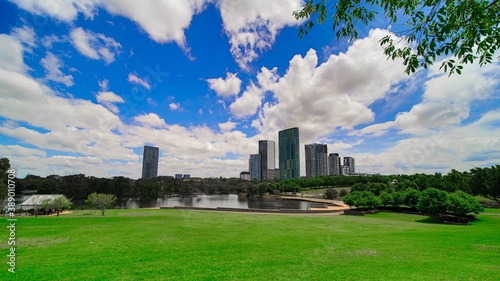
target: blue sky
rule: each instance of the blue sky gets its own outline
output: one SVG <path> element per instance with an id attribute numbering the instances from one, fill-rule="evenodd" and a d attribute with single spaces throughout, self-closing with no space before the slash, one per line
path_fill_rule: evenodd
<path id="1" fill-rule="evenodd" d="M 447 76 L 438 69 L 440 64 L 407 76 L 401 61 L 387 60 L 377 40 L 392 31 L 380 17 L 368 27 L 362 27 L 359 40 L 351 43 L 345 40 L 337 41 L 329 25 L 316 26 L 303 40 L 298 38 L 299 21 L 293 19 L 292 12 L 300 8 L 303 2 L 294 0 L 270 1 L 247 0 L 137 1 L 66 0 L 54 1 L 14 0 L 0 3 L 0 156 L 9 158 L 20 176 L 83 173 L 87 175 L 140 177 L 143 145 L 160 146 L 159 175 L 189 174 L 201 177 L 236 177 L 248 168 L 249 155 L 258 152 L 258 140 L 267 139 L 277 141 L 278 131 L 299 126 L 302 149 L 302 175 L 305 169 L 303 145 L 316 142 L 328 144 L 328 152 L 355 157 L 358 171 L 368 173 L 445 173 L 452 169 L 463 171 L 474 167 L 498 164 L 500 159 L 500 135 L 499 64 L 466 66 L 462 75 Z"/>

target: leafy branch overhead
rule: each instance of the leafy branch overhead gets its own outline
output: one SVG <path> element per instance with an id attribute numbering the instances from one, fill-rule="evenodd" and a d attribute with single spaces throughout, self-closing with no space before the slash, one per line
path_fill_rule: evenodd
<path id="1" fill-rule="evenodd" d="M 332 26 L 338 39 L 345 38 L 352 40 L 357 39 L 359 35 L 357 27 L 361 23 L 368 26 L 380 12 L 384 14 L 389 24 L 399 24 L 403 22 L 407 29 L 395 32 L 396 37 L 388 35 L 379 41 L 384 48 L 384 52 L 390 59 L 402 58 L 408 74 L 414 73 L 420 67 L 426 68 L 432 65 L 441 56 L 453 56 L 444 61 L 441 66 L 444 72 L 461 74 L 464 64 L 470 64 L 476 61 L 481 65 L 489 64 L 500 57 L 493 58 L 500 45 L 500 5 L 499 0 L 460 0 L 456 1 L 426 0 L 340 0 L 333 1 L 325 0 L 319 1 L 309 0 L 302 9 L 293 13 L 296 19 L 308 19 L 300 28 L 299 33 L 300 38 L 309 33 L 316 23 L 320 24 L 325 22 L 331 12 Z"/>

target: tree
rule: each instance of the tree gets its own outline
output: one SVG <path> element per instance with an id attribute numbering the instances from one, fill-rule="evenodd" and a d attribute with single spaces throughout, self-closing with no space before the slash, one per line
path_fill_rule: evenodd
<path id="1" fill-rule="evenodd" d="M 447 208 L 448 212 L 453 213 L 459 217 L 459 219 L 464 218 L 469 214 L 474 213 L 476 214 L 483 211 L 484 209 L 475 198 L 468 194 L 459 190 L 455 192 L 448 194 Z"/>
<path id="2" fill-rule="evenodd" d="M 389 193 L 385 191 L 383 191 L 379 196 L 380 201 L 382 206 L 386 207 L 393 204 L 393 199 L 391 193 Z"/>
<path id="3" fill-rule="evenodd" d="M 71 201 L 70 201 L 63 196 L 61 196 L 56 198 L 50 199 L 46 199 L 42 201 L 42 207 L 48 209 L 53 209 L 56 213 L 58 217 L 60 213 L 60 212 L 64 210 L 65 209 L 70 209 L 72 205 Z"/>
<path id="4" fill-rule="evenodd" d="M 438 215 L 446 212 L 448 204 L 447 201 L 447 192 L 434 188 L 428 188 L 422 192 L 417 206 L 419 211 L 423 213 L 427 213 L 431 215 Z"/>
<path id="5" fill-rule="evenodd" d="M 117 198 L 116 197 L 115 195 L 111 194 L 106 194 L 96 193 L 94 192 L 87 197 L 86 203 L 90 205 L 94 210 L 97 209 L 101 210 L 102 214 L 103 217 L 105 213 L 105 210 L 110 208 L 115 202 Z"/>
<path id="6" fill-rule="evenodd" d="M 403 204 L 404 200 L 404 196 L 402 192 L 393 192 L 392 194 L 393 206 L 399 209 L 399 207 Z"/>
<path id="7" fill-rule="evenodd" d="M 500 0 L 445 1 L 429 0 L 424 1 L 402 0 L 398 1 L 390 0 L 366 0 L 362 1 L 340 0 L 335 1 L 327 0 L 308 0 L 302 9 L 293 13 L 296 19 L 308 19 L 300 28 L 299 34 L 301 38 L 311 30 L 316 23 L 320 24 L 326 21 L 329 13 L 332 13 L 332 26 L 338 39 L 347 38 L 352 41 L 359 37 L 358 22 L 366 26 L 375 19 L 379 11 L 384 15 L 388 25 L 403 24 L 407 29 L 395 32 L 396 37 L 389 35 L 379 41 L 384 48 L 384 52 L 390 59 L 402 58 L 408 74 L 415 72 L 420 67 L 426 68 L 444 56 L 452 55 L 456 58 L 447 59 L 442 63 L 441 68 L 450 74 L 456 73 L 460 74 L 464 64 L 472 63 L 478 60 L 480 65 L 492 63 L 494 54 L 500 47 Z"/>
<path id="8" fill-rule="evenodd" d="M 470 186 L 472 194 L 476 195 L 480 195 L 495 201 L 500 205 L 500 165 L 496 165 L 489 168 L 475 168 L 471 170 L 472 175 L 470 181 Z"/>
<path id="9" fill-rule="evenodd" d="M 59 216 L 60 212 L 61 212 L 66 209 L 70 209 L 72 205 L 71 201 L 62 196 L 54 199 L 52 204 L 53 208 L 56 212 L 57 216 Z"/>
<path id="10" fill-rule="evenodd" d="M 368 191 L 354 191 L 344 197 L 344 203 L 350 206 L 355 206 L 360 208 L 365 207 L 373 209 L 379 205 L 380 205 L 380 201 L 372 192 Z"/>
<path id="11" fill-rule="evenodd" d="M 326 188 L 325 194 L 325 198 L 328 199 L 334 199 L 338 198 L 339 194 L 335 189 L 329 188 L 327 190 Z"/>
<path id="12" fill-rule="evenodd" d="M 346 190 L 344 189 L 342 189 L 339 194 L 340 197 L 344 197 L 348 194 Z"/>
<path id="13" fill-rule="evenodd" d="M 412 188 L 410 188 L 406 190 L 404 194 L 403 204 L 411 208 L 415 208 L 417 207 L 420 196 L 420 191 L 417 190 Z"/>
<path id="14" fill-rule="evenodd" d="M 258 193 L 261 198 L 266 192 L 267 194 L 268 188 L 268 184 L 266 183 L 260 183 L 258 186 Z"/>

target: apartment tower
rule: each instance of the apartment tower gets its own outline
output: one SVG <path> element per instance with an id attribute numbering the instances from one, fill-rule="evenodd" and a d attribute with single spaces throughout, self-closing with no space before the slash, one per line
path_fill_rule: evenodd
<path id="1" fill-rule="evenodd" d="M 159 152 L 159 147 L 144 146 L 143 155 L 142 177 L 142 178 L 146 179 L 153 178 L 158 176 L 158 172 Z"/>
<path id="2" fill-rule="evenodd" d="M 300 178 L 300 158 L 299 145 L 300 147 L 299 138 L 299 129 L 296 127 L 288 129 L 279 132 L 279 161 L 280 179 L 283 180 L 283 179 Z"/>
<path id="3" fill-rule="evenodd" d="M 327 175 L 327 144 L 306 144 L 305 147 L 306 169 L 306 177 L 313 177 Z"/>

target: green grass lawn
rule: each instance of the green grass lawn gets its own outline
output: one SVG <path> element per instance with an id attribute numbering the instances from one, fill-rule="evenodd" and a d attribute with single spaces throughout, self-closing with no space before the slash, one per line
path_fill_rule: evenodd
<path id="1" fill-rule="evenodd" d="M 391 213 L 382 213 L 361 217 L 355 216 L 321 215 L 317 216 L 299 215 L 246 214 L 177 210 L 109 210 L 105 216 L 89 215 L 87 211 L 79 211 L 59 217 L 19 217 L 17 223 L 16 275 L 7 272 L 7 223 L 5 218 L 1 218 L 1 267 L 0 280 L 497 280 L 500 272 L 500 210 L 490 209 L 478 216 L 479 220 L 468 226 L 433 224 L 426 217 Z"/>

